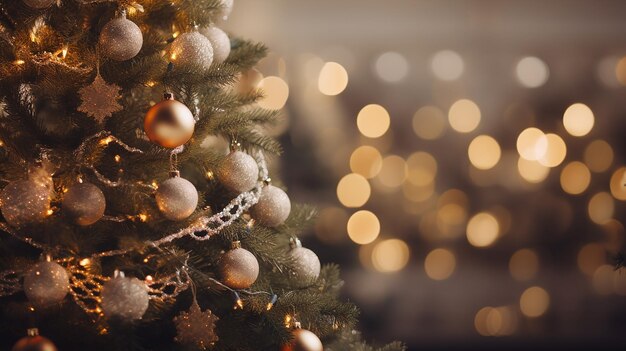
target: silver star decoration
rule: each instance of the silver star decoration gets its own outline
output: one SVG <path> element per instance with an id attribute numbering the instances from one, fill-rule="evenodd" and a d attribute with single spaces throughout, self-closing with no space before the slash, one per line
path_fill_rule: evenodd
<path id="1" fill-rule="evenodd" d="M 81 100 L 81 104 L 78 109 L 78 111 L 83 112 L 94 118 L 98 123 L 102 124 L 106 118 L 111 116 L 115 112 L 122 110 L 122 106 L 118 102 L 119 96 L 120 87 L 114 84 L 108 84 L 98 73 L 91 84 L 80 89 L 79 92 Z"/>

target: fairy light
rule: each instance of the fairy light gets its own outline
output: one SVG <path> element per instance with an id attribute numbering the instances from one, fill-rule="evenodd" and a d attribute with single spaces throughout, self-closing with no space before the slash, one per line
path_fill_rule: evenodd
<path id="1" fill-rule="evenodd" d="M 210 170 L 208 170 L 205 175 L 208 180 L 210 180 L 214 179 L 214 172 Z"/>
<path id="2" fill-rule="evenodd" d="M 19 65 L 21 65 L 25 64 L 25 61 L 21 59 L 18 59 L 14 61 L 14 64 Z"/>
<path id="3" fill-rule="evenodd" d="M 79 263 L 80 266 L 85 267 L 90 265 L 91 261 L 89 258 L 86 258 L 82 259 Z"/>
<path id="4" fill-rule="evenodd" d="M 64 59 L 65 59 L 68 53 L 68 46 L 66 45 L 62 48 L 61 52 L 63 60 Z"/>
<path id="5" fill-rule="evenodd" d="M 149 87 L 154 87 L 156 84 L 157 83 L 153 81 L 150 81 L 146 82 L 146 85 Z"/>
<path id="6" fill-rule="evenodd" d="M 145 280 L 147 281 L 145 282 L 152 283 L 154 279 L 151 275 L 147 275 L 149 276 L 146 276 Z"/>
<path id="7" fill-rule="evenodd" d="M 54 212 L 54 210 L 53 209 L 49 209 L 46 211 L 46 215 L 49 216 L 53 214 Z"/>
<path id="8" fill-rule="evenodd" d="M 111 136 L 109 136 L 105 138 L 100 141 L 100 144 L 103 145 L 107 145 L 113 141 L 115 139 Z"/>
<path id="9" fill-rule="evenodd" d="M 145 257 L 147 258 L 144 258 L 143 261 L 144 263 L 148 263 L 149 262 L 149 258 Z"/>
<path id="10" fill-rule="evenodd" d="M 285 314 L 284 324 L 285 322 L 285 327 L 289 328 L 291 324 L 292 319 L 293 319 L 291 315 L 287 314 L 286 316 Z"/>
<path id="11" fill-rule="evenodd" d="M 234 309 L 243 309 L 244 307 L 244 302 L 236 291 L 233 291 L 235 298 L 235 304 L 233 308 Z"/>
<path id="12" fill-rule="evenodd" d="M 121 160 L 121 156 L 119 155 L 115 155 L 114 158 L 115 162 L 119 163 Z"/>
<path id="13" fill-rule="evenodd" d="M 148 218 L 148 215 L 146 214 L 140 214 L 137 216 L 141 222 L 146 222 Z"/>
<path id="14" fill-rule="evenodd" d="M 272 299 L 268 303 L 266 309 L 268 311 L 272 309 L 274 305 L 277 301 L 278 297 L 275 293 L 273 296 L 272 294 Z"/>

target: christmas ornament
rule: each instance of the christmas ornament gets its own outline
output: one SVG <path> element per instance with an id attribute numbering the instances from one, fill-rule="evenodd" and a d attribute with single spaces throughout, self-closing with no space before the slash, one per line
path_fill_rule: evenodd
<path id="1" fill-rule="evenodd" d="M 228 286 L 234 289 L 242 289 L 249 288 L 257 279 L 259 272 L 259 265 L 255 256 L 248 251 L 242 248 L 239 241 L 235 241 L 233 244 L 232 249 L 224 253 L 220 259 L 219 264 L 219 268 L 223 283 Z"/>
<path id="2" fill-rule="evenodd" d="M 78 107 L 78 111 L 83 112 L 95 119 L 99 124 L 103 123 L 106 118 L 111 116 L 115 112 L 121 111 L 123 107 L 118 102 L 120 97 L 119 92 L 121 88 L 114 84 L 108 84 L 101 76 L 98 69 L 98 72 L 94 80 L 91 84 L 80 89 L 79 93 L 81 101 L 81 105 Z"/>
<path id="3" fill-rule="evenodd" d="M 106 203 L 104 195 L 100 189 L 91 183 L 78 183 L 69 188 L 63 199 L 62 208 L 65 214 L 72 218 L 75 223 L 82 226 L 90 225 L 98 221 L 104 214 Z"/>
<path id="4" fill-rule="evenodd" d="M 186 179 L 180 177 L 179 171 L 176 171 L 171 173 L 171 178 L 159 185 L 155 195 L 157 204 L 160 210 L 165 217 L 170 220 L 177 221 L 182 220 L 188 217 L 195 211 L 198 201 L 198 194 L 194 185 Z"/>
<path id="5" fill-rule="evenodd" d="M 289 252 L 289 257 L 292 263 L 290 274 L 292 275 L 293 281 L 303 285 L 308 285 L 315 281 L 319 277 L 320 271 L 320 262 L 318 257 L 312 250 L 303 247 L 299 239 L 293 238 L 290 243 L 291 249 Z"/>
<path id="6" fill-rule="evenodd" d="M 48 188 L 32 180 L 20 180 L 9 183 L 2 191 L 0 197 L 1 211 L 7 223 L 13 227 L 18 228 L 30 225 L 42 221 L 47 215 L 50 208 L 50 197 Z"/>
<path id="7" fill-rule="evenodd" d="M 23 0 L 24 3 L 28 6 L 32 8 L 38 9 L 42 9 L 47 8 L 55 4 L 57 0 Z"/>
<path id="8" fill-rule="evenodd" d="M 195 125 L 195 120 L 190 110 L 181 102 L 174 100 L 173 94 L 165 92 L 163 100 L 150 108 L 147 113 L 144 120 L 144 129 L 149 139 L 153 142 L 163 147 L 170 148 L 174 148 L 184 144 L 192 137 Z"/>
<path id="9" fill-rule="evenodd" d="M 125 320 L 132 320 L 141 319 L 148 307 L 149 303 L 148 286 L 143 282 L 136 278 L 125 277 L 123 272 L 116 271 L 113 278 L 106 282 L 103 286 L 101 293 L 101 307 L 107 317 L 112 318 L 119 318 Z"/>
<path id="10" fill-rule="evenodd" d="M 286 193 L 281 189 L 272 185 L 266 185 L 262 191 L 258 203 L 251 208 L 250 212 L 253 218 L 264 226 L 273 227 L 281 225 L 289 216 L 291 208 L 290 200 Z"/>
<path id="11" fill-rule="evenodd" d="M 209 308 L 203 312 L 195 299 L 188 311 L 183 311 L 173 320 L 176 327 L 177 333 L 175 340 L 180 343 L 185 345 L 194 346 L 200 349 L 204 350 L 208 348 L 218 341 L 218 337 L 215 331 L 215 324 L 219 319 Z"/>
<path id="12" fill-rule="evenodd" d="M 289 344 L 282 346 L 282 351 L 323 351 L 323 346 L 319 338 L 312 332 L 308 330 L 301 328 L 299 323 L 296 323 L 296 328 L 292 332 L 293 340 Z"/>
<path id="13" fill-rule="evenodd" d="M 69 276 L 66 270 L 61 266 L 55 262 L 50 261 L 48 256 L 48 261 L 39 262 L 28 270 L 25 275 L 23 285 L 25 294 L 30 302 L 36 307 L 46 307 L 61 302 L 65 297 L 69 291 Z"/>
<path id="14" fill-rule="evenodd" d="M 233 151 L 225 157 L 217 171 L 217 175 L 219 180 L 225 187 L 234 192 L 241 193 L 251 190 L 257 183 L 259 176 L 259 171 L 258 166 L 253 157 L 241 151 Z"/>
<path id="15" fill-rule="evenodd" d="M 209 69 L 213 61 L 213 49 L 209 39 L 197 31 L 192 31 L 180 35 L 172 42 L 170 50 L 170 58 L 174 65 L 174 69 L 181 69 L 186 71 L 190 71 L 195 68 L 199 68 L 204 72 Z"/>
<path id="16" fill-rule="evenodd" d="M 99 39 L 100 48 L 105 56 L 117 61 L 126 61 L 136 56 L 142 48 L 143 42 L 143 37 L 140 28 L 133 22 L 127 19 L 125 12 L 121 12 L 119 16 L 109 21 L 102 29 Z"/>
<path id="17" fill-rule="evenodd" d="M 217 18 L 222 20 L 226 20 L 231 13 L 233 9 L 234 4 L 234 0 L 222 0 L 220 6 L 220 7 L 217 13 Z"/>
<path id="18" fill-rule="evenodd" d="M 213 63 L 219 64 L 225 61 L 229 55 L 231 50 L 231 45 L 230 40 L 228 36 L 224 31 L 217 27 L 212 26 L 210 27 L 206 27 L 199 29 L 200 33 L 207 37 L 212 45 L 213 51 Z"/>
<path id="19" fill-rule="evenodd" d="M 37 328 L 32 328 L 27 330 L 27 336 L 21 339 L 13 346 L 12 351 L 57 351 L 56 346 L 48 339 L 44 337 L 39 335 L 39 332 Z"/>

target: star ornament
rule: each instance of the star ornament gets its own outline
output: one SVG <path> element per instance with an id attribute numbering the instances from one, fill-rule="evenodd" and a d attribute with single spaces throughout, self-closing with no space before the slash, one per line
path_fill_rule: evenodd
<path id="1" fill-rule="evenodd" d="M 182 312 L 173 320 L 176 326 L 177 332 L 175 340 L 180 343 L 185 345 L 194 346 L 199 349 L 204 350 L 209 349 L 219 339 L 215 331 L 215 323 L 220 319 L 209 309 L 203 311 L 195 300 L 189 310 Z"/>
<path id="2" fill-rule="evenodd" d="M 91 84 L 80 89 L 79 93 L 81 100 L 81 104 L 78 109 L 78 111 L 83 112 L 92 117 L 100 124 L 102 124 L 106 118 L 111 116 L 115 112 L 121 111 L 123 107 L 118 102 L 120 97 L 119 92 L 121 88 L 114 84 L 108 84 L 98 73 Z"/>

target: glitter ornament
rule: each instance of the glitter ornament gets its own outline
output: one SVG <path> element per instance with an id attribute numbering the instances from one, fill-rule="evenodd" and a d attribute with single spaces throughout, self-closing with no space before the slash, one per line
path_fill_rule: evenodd
<path id="1" fill-rule="evenodd" d="M 28 6 L 32 8 L 38 9 L 42 9 L 47 8 L 55 4 L 57 0 L 23 0 L 24 3 Z"/>
<path id="2" fill-rule="evenodd" d="M 48 339 L 44 337 L 39 335 L 39 332 L 37 328 L 32 328 L 27 330 L 27 336 L 21 339 L 13 346 L 12 351 L 57 351 L 56 346 Z"/>
<path id="3" fill-rule="evenodd" d="M 195 298 L 189 310 L 181 312 L 178 316 L 173 319 L 177 332 L 175 339 L 178 342 L 185 345 L 194 346 L 204 351 L 218 341 L 218 337 L 215 331 L 215 323 L 220 319 L 209 309 L 202 311 Z"/>
<path id="4" fill-rule="evenodd" d="M 198 194 L 194 185 L 186 179 L 180 177 L 179 172 L 176 171 L 171 174 L 172 177 L 159 185 L 155 195 L 157 204 L 161 212 L 167 219 L 175 221 L 183 220 L 191 215 L 196 209 L 198 201 Z"/>
<path id="5" fill-rule="evenodd" d="M 272 185 L 266 185 L 262 191 L 258 203 L 251 208 L 250 212 L 253 218 L 261 224 L 268 227 L 275 227 L 281 225 L 289 216 L 291 208 L 290 200 L 286 193 L 281 189 Z"/>
<path id="6" fill-rule="evenodd" d="M 234 192 L 241 193 L 251 190 L 257 183 L 259 176 L 259 171 L 258 166 L 253 157 L 241 151 L 233 151 L 228 155 L 226 156 L 220 165 L 217 172 L 218 179 L 225 187 Z"/>
<path id="7" fill-rule="evenodd" d="M 309 285 L 315 281 L 319 277 L 321 266 L 318 256 L 311 250 L 303 247 L 299 239 L 295 238 L 290 241 L 291 249 L 288 254 L 291 262 L 292 262 L 290 273 L 292 277 L 292 281 L 304 286 Z"/>
<path id="8" fill-rule="evenodd" d="M 44 261 L 36 264 L 27 271 L 24 277 L 23 287 L 28 300 L 36 307 L 46 307 L 61 302 L 65 297 L 69 291 L 69 276 L 65 268 L 55 262 L 49 261 Z"/>
<path id="9" fill-rule="evenodd" d="M 105 56 L 117 61 L 126 61 L 136 56 L 142 48 L 143 42 L 143 37 L 140 28 L 133 22 L 127 19 L 124 11 L 119 16 L 108 22 L 102 29 L 99 39 L 100 49 Z"/>
<path id="10" fill-rule="evenodd" d="M 257 279 L 259 272 L 259 265 L 255 256 L 251 253 L 240 246 L 240 242 L 237 241 L 233 243 L 232 249 L 224 253 L 220 259 L 219 264 L 219 269 L 221 274 L 222 282 L 226 285 L 234 289 L 245 289 L 250 287 Z"/>
<path id="11" fill-rule="evenodd" d="M 104 313 L 108 318 L 119 318 L 126 321 L 141 319 L 148 307 L 149 303 L 148 287 L 144 282 L 136 278 L 129 278 L 125 277 L 123 272 L 116 271 L 113 278 L 106 282 L 103 286 L 101 293 L 101 306 Z"/>
<path id="12" fill-rule="evenodd" d="M 73 220 L 77 224 L 83 226 L 88 226 L 98 221 L 104 214 L 106 203 L 104 195 L 98 187 L 90 183 L 79 183 L 70 187 L 64 197 L 62 206 L 63 212 Z"/>
<path id="13" fill-rule="evenodd" d="M 209 69 L 213 61 L 213 49 L 209 39 L 197 31 L 180 34 L 172 43 L 170 49 L 170 58 L 174 65 L 174 69 L 181 69 L 185 71 L 190 71 L 195 68 L 199 68 L 205 72 Z"/>
<path id="14" fill-rule="evenodd" d="M 297 326 L 292 332 L 293 340 L 288 344 L 282 347 L 281 351 L 323 351 L 323 346 L 319 338 L 312 332 L 308 330 L 300 328 L 298 323 Z"/>
<path id="15" fill-rule="evenodd" d="M 195 124 L 194 118 L 190 110 L 181 102 L 174 100 L 174 96 L 170 93 L 166 93 L 163 100 L 150 108 L 146 114 L 144 121 L 144 129 L 149 139 L 153 142 L 163 147 L 170 148 L 175 148 L 186 143 L 193 135 Z"/>
<path id="16" fill-rule="evenodd" d="M 80 89 L 79 93 L 81 101 L 81 105 L 78 107 L 78 111 L 83 112 L 95 119 L 98 123 L 102 124 L 106 118 L 111 116 L 115 112 L 121 111 L 123 107 L 117 102 L 120 98 L 119 92 L 121 88 L 114 84 L 108 84 L 101 76 L 99 71 L 91 84 Z"/>
<path id="17" fill-rule="evenodd" d="M 213 26 L 209 27 L 200 28 L 199 32 L 208 38 L 212 46 L 213 50 L 213 63 L 216 64 L 223 63 L 228 57 L 230 53 L 231 49 L 231 45 L 230 40 L 228 36 L 224 31 L 217 27 Z"/>
<path id="18" fill-rule="evenodd" d="M 32 180 L 20 180 L 9 183 L 2 191 L 0 195 L 0 202 L 2 214 L 9 225 L 16 228 L 24 227 L 42 221 L 48 214 L 50 207 L 50 195 L 48 188 Z"/>

